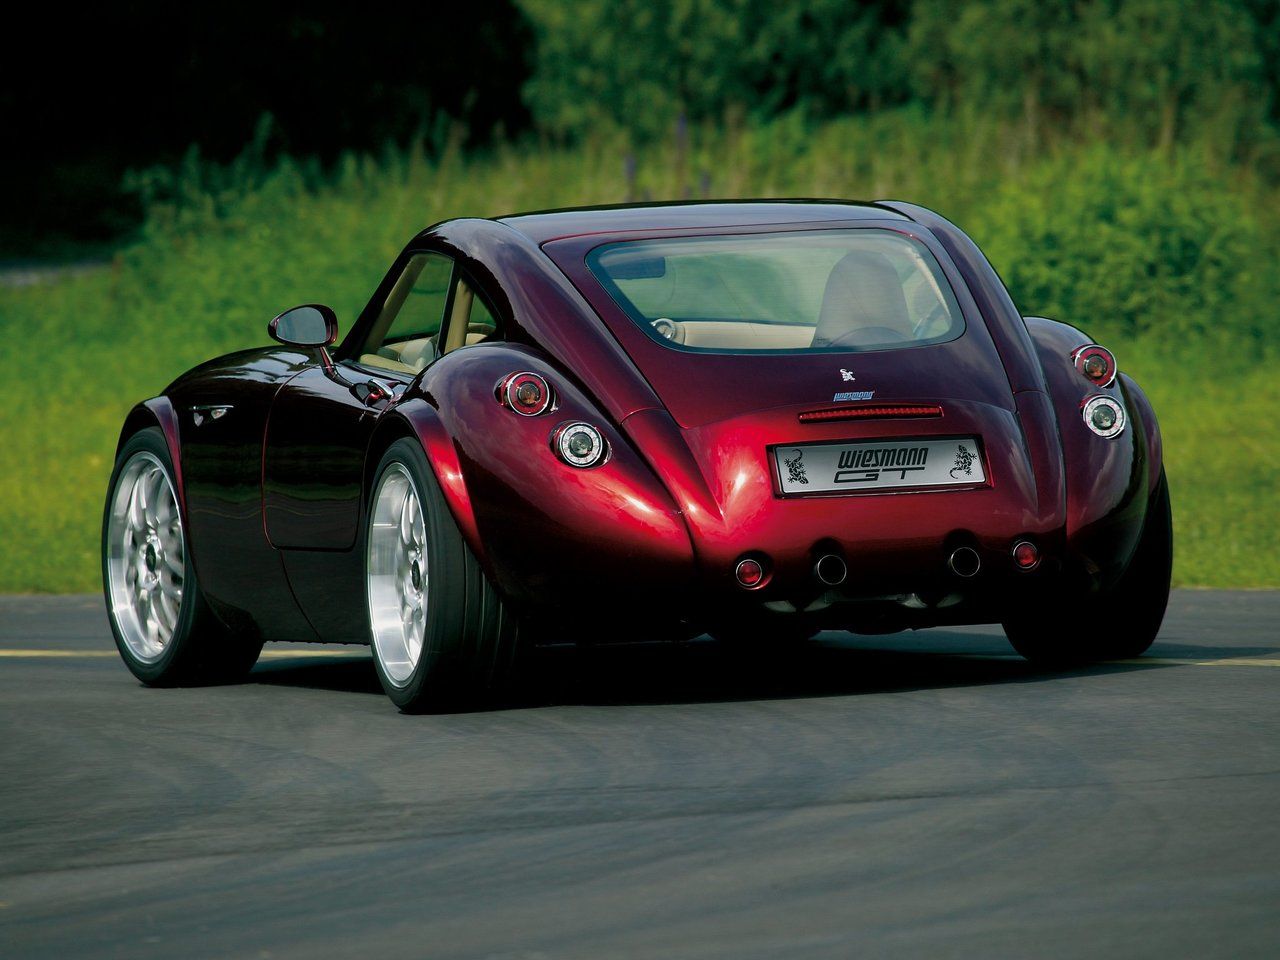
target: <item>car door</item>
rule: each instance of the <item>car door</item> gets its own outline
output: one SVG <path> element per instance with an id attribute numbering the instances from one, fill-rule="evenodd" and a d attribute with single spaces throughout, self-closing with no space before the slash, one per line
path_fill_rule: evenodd
<path id="1" fill-rule="evenodd" d="M 368 443 L 377 420 L 395 396 L 437 356 L 442 323 L 452 299 L 454 266 L 452 259 L 438 253 L 424 252 L 408 256 L 366 331 L 360 331 L 360 342 L 344 347 L 342 359 L 314 365 L 289 381 L 276 395 L 268 421 L 264 445 L 263 490 L 264 523 L 269 542 L 279 550 L 350 551 L 357 542 L 361 518 L 361 486 Z"/>

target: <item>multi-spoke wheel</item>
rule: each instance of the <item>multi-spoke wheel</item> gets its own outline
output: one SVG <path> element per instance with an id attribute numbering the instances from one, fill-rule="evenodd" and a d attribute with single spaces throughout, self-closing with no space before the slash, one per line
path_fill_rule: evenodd
<path id="1" fill-rule="evenodd" d="M 120 450 L 109 490 L 103 525 L 103 575 L 109 619 L 122 658 L 136 677 L 150 684 L 222 680 L 249 670 L 262 646 L 259 639 L 229 635 L 204 604 L 191 563 L 168 450 L 160 430 L 151 427 L 132 436 Z"/>
<path id="2" fill-rule="evenodd" d="M 174 489 L 164 466 L 154 454 L 143 449 L 133 455 L 118 478 L 107 513 L 107 574 L 112 615 L 131 654 L 141 662 L 155 662 L 173 639 L 182 602 L 185 561 L 183 534 Z"/>
<path id="3" fill-rule="evenodd" d="M 368 598 L 373 645 L 388 680 L 397 687 L 403 687 L 411 678 L 421 656 L 427 611 L 429 563 L 426 547 L 426 533 L 420 498 L 407 468 L 401 463 L 393 462 L 385 470 L 373 499 L 368 548 Z"/>
<path id="4" fill-rule="evenodd" d="M 390 445 L 378 466 L 365 524 L 366 583 L 371 642 L 376 668 L 386 694 L 403 710 L 411 712 L 453 708 L 473 702 L 480 695 L 501 686 L 509 674 L 515 651 L 516 625 L 459 532 L 419 443 L 407 438 Z"/>

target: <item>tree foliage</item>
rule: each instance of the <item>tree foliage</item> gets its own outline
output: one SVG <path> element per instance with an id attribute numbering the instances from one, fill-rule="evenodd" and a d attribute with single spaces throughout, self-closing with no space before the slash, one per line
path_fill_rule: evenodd
<path id="1" fill-rule="evenodd" d="M 559 134 L 580 135 L 598 127 L 627 130 L 642 139 L 665 134 L 676 119 L 721 121 L 727 115 L 769 116 L 796 108 L 817 115 L 835 115 L 901 99 L 908 93 L 902 57 L 906 4 L 897 0 L 852 4 L 844 0 L 818 0 L 798 5 L 759 0 L 595 0 L 569 4 L 554 0 L 517 0 L 535 30 L 537 67 L 525 90 L 527 102 L 544 127 Z"/>
<path id="2" fill-rule="evenodd" d="M 916 0 L 907 49 L 917 90 L 926 99 L 949 106 L 966 105 L 1008 117 L 1020 117 L 1034 135 L 1046 128 L 1112 127 L 1102 133 L 1123 133 L 1167 148 L 1188 129 L 1217 122 L 1220 134 L 1248 136 L 1265 117 L 1269 95 L 1261 63 L 1267 35 L 1245 4 L 1235 0 L 1083 0 Z"/>
<path id="3" fill-rule="evenodd" d="M 536 34 L 536 65 L 524 99 L 545 130 L 577 137 L 599 129 L 622 129 L 641 139 L 664 135 L 677 118 L 717 121 L 742 112 L 757 119 L 796 109 L 811 117 L 833 117 L 917 97 L 937 109 L 980 111 L 1023 125 L 1033 141 L 1097 129 L 1166 148 L 1186 134 L 1206 132 L 1246 149 L 1258 140 L 1264 121 L 1276 118 L 1277 63 L 1280 59 L 1279 0 L 881 0 L 859 3 L 831 0 L 789 4 L 747 0 L 517 0 Z"/>

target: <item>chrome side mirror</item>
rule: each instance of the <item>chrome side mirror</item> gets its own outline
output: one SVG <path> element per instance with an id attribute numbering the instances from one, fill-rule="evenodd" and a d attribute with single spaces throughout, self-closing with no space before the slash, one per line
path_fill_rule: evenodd
<path id="1" fill-rule="evenodd" d="M 273 318 L 268 325 L 268 333 L 275 340 L 286 345 L 305 347 L 325 347 L 335 343 L 338 333 L 337 316 L 331 308 L 318 304 L 307 304 L 290 309 Z"/>

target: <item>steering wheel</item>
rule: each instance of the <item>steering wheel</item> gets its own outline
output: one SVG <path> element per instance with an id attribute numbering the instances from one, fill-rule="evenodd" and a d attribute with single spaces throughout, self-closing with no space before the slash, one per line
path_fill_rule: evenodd
<path id="1" fill-rule="evenodd" d="M 854 329 L 847 332 L 838 337 L 828 340 L 824 345 L 828 347 L 855 346 L 889 344 L 910 341 L 909 337 L 894 329 L 883 326 L 874 326 Z"/>
<path id="2" fill-rule="evenodd" d="M 652 328 L 663 338 L 682 345 L 685 341 L 685 331 L 683 326 L 680 322 L 664 317 L 659 317 L 651 321 Z"/>
<path id="3" fill-rule="evenodd" d="M 928 339 L 927 332 L 933 323 L 938 319 L 947 316 L 947 311 L 944 305 L 940 303 L 935 305 L 925 318 L 918 324 L 914 326 L 914 331 L 916 335 L 917 339 Z"/>

